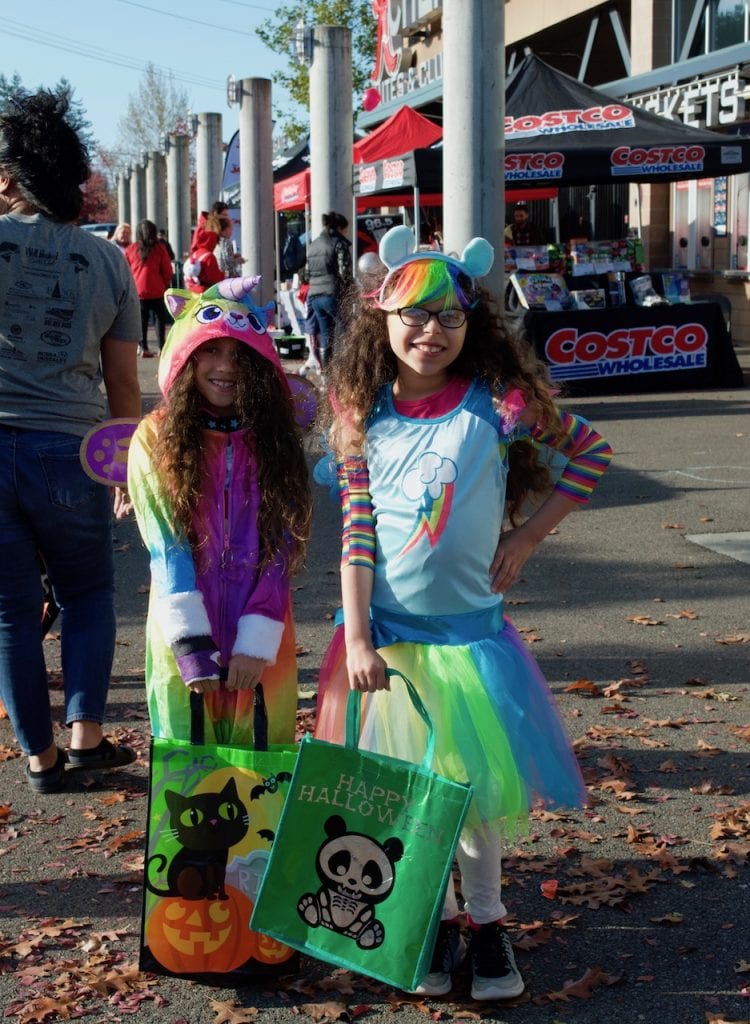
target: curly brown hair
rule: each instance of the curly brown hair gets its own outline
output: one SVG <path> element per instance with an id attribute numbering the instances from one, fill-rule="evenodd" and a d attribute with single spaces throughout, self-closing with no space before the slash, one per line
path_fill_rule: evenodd
<path id="1" fill-rule="evenodd" d="M 295 421 L 291 398 L 275 367 L 265 358 L 245 344 L 237 347 L 239 374 L 235 411 L 242 427 L 246 428 L 245 443 L 256 461 L 260 499 L 257 524 L 260 541 L 260 569 L 268 566 L 281 554 L 290 575 L 302 568 L 310 531 L 312 507 L 308 469 L 300 432 Z M 160 418 L 158 437 L 152 452 L 152 462 L 173 508 L 176 528 L 198 550 L 205 539 L 196 534 L 194 516 L 201 490 L 203 459 L 204 400 L 195 384 L 195 362 L 192 356 L 180 372 L 158 414 Z"/>
<path id="2" fill-rule="evenodd" d="M 342 319 L 340 340 L 328 369 L 329 400 L 321 410 L 320 424 L 337 455 L 363 450 L 367 418 L 383 385 L 396 379 L 398 372 L 397 360 L 389 344 L 386 312 L 353 291 L 340 307 L 350 313 Z M 461 353 L 448 369 L 450 376 L 485 382 L 497 403 L 509 391 L 516 388 L 539 410 L 538 418 L 559 439 L 562 432 L 560 417 L 551 397 L 551 388 L 546 367 L 527 342 L 510 328 L 494 297 L 485 289 L 469 284 L 475 300 L 468 314 L 466 337 Z M 524 439 L 511 445 L 506 493 L 506 514 L 514 525 L 522 517 L 522 507 L 527 497 L 542 494 L 550 488 L 549 470 L 542 463 L 534 446 Z"/>

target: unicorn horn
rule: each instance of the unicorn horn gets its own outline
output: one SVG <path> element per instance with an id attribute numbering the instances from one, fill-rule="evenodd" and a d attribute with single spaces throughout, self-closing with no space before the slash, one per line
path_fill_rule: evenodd
<path id="1" fill-rule="evenodd" d="M 215 285 L 216 290 L 222 298 L 236 300 L 241 300 L 247 295 L 260 283 L 261 279 L 260 275 L 224 279 Z"/>

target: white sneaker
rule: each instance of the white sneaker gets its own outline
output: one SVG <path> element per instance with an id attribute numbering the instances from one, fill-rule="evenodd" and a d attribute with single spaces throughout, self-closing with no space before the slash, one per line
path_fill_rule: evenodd
<path id="1" fill-rule="evenodd" d="M 465 958 L 466 948 L 458 923 L 446 921 L 440 921 L 429 971 L 414 990 L 416 994 L 432 996 L 446 995 L 453 986 L 452 972 L 459 967 Z"/>
<path id="2" fill-rule="evenodd" d="M 499 924 L 494 922 L 482 925 L 471 936 L 471 947 L 470 951 L 473 975 L 471 990 L 471 998 L 478 1001 L 511 999 L 521 995 L 526 987 L 516 964 L 510 938 L 505 928 Z"/>

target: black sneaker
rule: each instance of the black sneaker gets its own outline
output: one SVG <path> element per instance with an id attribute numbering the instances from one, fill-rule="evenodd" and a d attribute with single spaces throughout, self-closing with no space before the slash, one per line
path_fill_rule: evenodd
<path id="1" fill-rule="evenodd" d="M 435 996 L 447 994 L 452 989 L 452 971 L 458 968 L 464 960 L 466 948 L 458 923 L 446 921 L 440 921 L 429 972 L 425 976 L 422 981 L 414 990 L 416 994 Z"/>
<path id="2" fill-rule="evenodd" d="M 475 1000 L 509 999 L 523 994 L 525 984 L 517 968 L 509 935 L 503 926 L 495 922 L 482 925 L 471 933 L 470 950 L 473 975 L 471 990 L 471 997 Z"/>

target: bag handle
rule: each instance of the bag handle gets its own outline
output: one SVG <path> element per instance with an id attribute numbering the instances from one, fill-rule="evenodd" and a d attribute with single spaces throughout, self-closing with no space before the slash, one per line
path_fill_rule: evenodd
<path id="1" fill-rule="evenodd" d="M 427 728 L 427 736 L 425 753 L 421 763 L 424 768 L 431 770 L 435 747 L 435 738 L 434 725 L 431 717 L 412 682 L 400 671 L 388 668 L 385 675 L 389 678 L 400 677 L 406 687 L 408 695 L 413 706 L 424 722 Z M 348 696 L 347 705 L 345 746 L 351 749 L 358 749 L 360 728 L 362 691 L 350 690 Z"/>
<path id="2" fill-rule="evenodd" d="M 253 705 L 254 723 L 254 750 L 261 751 L 268 751 L 268 723 L 267 712 L 262 684 L 258 683 L 255 688 Z M 205 717 L 204 694 L 191 691 L 190 696 L 190 743 L 196 745 L 202 745 L 205 741 Z M 220 678 L 223 682 L 227 676 L 227 669 L 223 667 L 220 671 Z"/>

